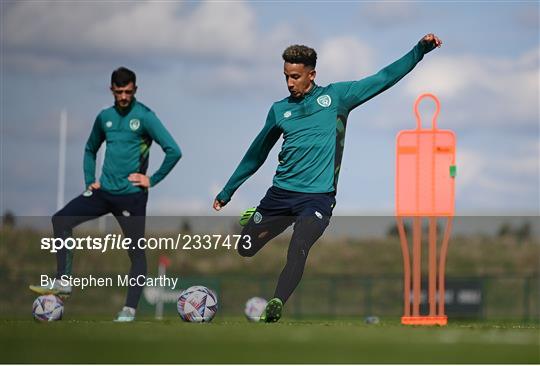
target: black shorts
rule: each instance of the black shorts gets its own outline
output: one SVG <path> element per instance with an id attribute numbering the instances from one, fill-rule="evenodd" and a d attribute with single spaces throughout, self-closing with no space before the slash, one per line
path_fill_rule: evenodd
<path id="1" fill-rule="evenodd" d="M 261 228 L 266 227 L 272 231 L 280 232 L 293 223 L 300 217 L 305 218 L 313 217 L 314 222 L 319 222 L 322 228 L 327 228 L 331 217 L 333 209 L 336 203 L 334 192 L 324 193 L 306 193 L 289 191 L 273 186 L 267 190 L 267 192 L 249 221 L 249 226 L 258 226 Z"/>

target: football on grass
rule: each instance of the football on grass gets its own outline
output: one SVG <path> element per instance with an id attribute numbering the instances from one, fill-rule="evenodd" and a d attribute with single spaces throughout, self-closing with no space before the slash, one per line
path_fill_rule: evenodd
<path id="1" fill-rule="evenodd" d="M 217 295 L 211 290 L 203 286 L 192 286 L 181 293 L 177 303 L 177 309 L 180 316 L 185 322 L 210 322 L 214 317 L 218 309 L 218 304 Z"/>
<path id="2" fill-rule="evenodd" d="M 258 322 L 267 304 L 266 300 L 260 297 L 251 297 L 246 303 L 244 312 L 246 316 L 249 321 Z"/>
<path id="3" fill-rule="evenodd" d="M 32 309 L 32 313 L 34 318 L 39 321 L 48 322 L 60 320 L 62 317 L 64 309 L 63 302 L 58 296 L 52 295 L 46 295 L 40 296 L 34 301 Z"/>

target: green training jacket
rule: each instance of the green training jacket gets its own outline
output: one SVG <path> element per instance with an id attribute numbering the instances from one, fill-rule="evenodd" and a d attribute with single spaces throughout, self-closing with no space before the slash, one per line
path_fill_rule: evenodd
<path id="1" fill-rule="evenodd" d="M 411 51 L 401 58 L 373 75 L 357 81 L 340 82 L 321 87 L 314 84 L 308 93 L 302 98 L 294 98 L 290 96 L 273 104 L 269 112 L 264 126 L 251 145 L 235 171 L 223 189 L 216 198 L 227 203 L 241 184 L 258 170 L 281 135 L 283 135 L 283 144 L 278 157 L 279 163 L 273 182 L 274 186 L 287 190 L 306 193 L 323 193 L 336 191 L 343 151 L 347 118 L 349 113 L 355 108 L 389 88 L 411 71 L 424 55 L 434 49 L 433 45 L 420 41 Z"/>
<path id="2" fill-rule="evenodd" d="M 153 141 L 157 142 L 165 153 L 165 157 L 160 167 L 150 178 L 150 185 L 154 186 L 162 180 L 172 169 L 181 157 L 181 150 L 170 134 L 157 117 L 154 112 L 143 104 L 134 99 L 128 108 L 123 111 L 114 106 L 101 111 L 96 118 L 85 148 L 84 157 L 84 173 L 86 187 L 95 182 L 96 154 L 102 143 L 106 140 L 106 149 L 102 172 L 100 179 L 101 189 L 113 194 L 126 194 L 140 192 L 143 188 L 135 186 L 128 180 L 128 176 L 132 173 L 146 174 L 148 168 L 150 147 Z"/>

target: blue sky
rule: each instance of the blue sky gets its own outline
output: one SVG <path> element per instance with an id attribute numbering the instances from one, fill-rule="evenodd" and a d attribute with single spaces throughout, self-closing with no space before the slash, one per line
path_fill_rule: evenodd
<path id="1" fill-rule="evenodd" d="M 438 126 L 456 131 L 458 168 L 456 204 L 457 214 L 497 215 L 540 214 L 539 63 L 539 2 L 203 2 L 143 1 L 93 2 L 1 1 L 1 135 L 1 210 L 10 209 L 18 215 L 48 215 L 56 210 L 59 111 L 66 107 L 69 118 L 66 173 L 66 200 L 83 191 L 82 152 L 96 113 L 113 102 L 107 87 L 111 71 L 122 64 L 138 72 L 138 99 L 154 110 L 180 144 L 185 156 L 171 174 L 151 191 L 148 212 L 157 215 L 180 214 L 210 214 L 213 197 L 221 189 L 261 127 L 271 103 L 288 95 L 282 75 L 281 51 L 290 44 L 301 43 L 314 47 L 319 53 L 317 84 L 367 77 L 408 52 L 424 34 L 434 32 L 444 41 L 443 47 L 428 54 L 420 64 L 396 86 L 353 111 L 349 117 L 336 214 L 392 215 L 394 198 L 394 143 L 398 130 L 415 128 L 412 105 L 417 95 L 427 90 L 440 96 L 442 107 Z M 224 212 L 233 216 L 244 207 L 257 205 L 269 186 L 277 163 L 279 141 L 262 168 L 239 189 Z M 152 147 L 150 173 L 159 167 L 163 155 L 158 146 Z"/>

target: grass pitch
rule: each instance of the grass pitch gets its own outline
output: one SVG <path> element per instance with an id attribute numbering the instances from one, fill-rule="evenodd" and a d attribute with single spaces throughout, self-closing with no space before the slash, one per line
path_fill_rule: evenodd
<path id="1" fill-rule="evenodd" d="M 0 320 L 1 363 L 8 363 L 540 363 L 540 329 L 538 325 L 520 325 L 516 323 L 452 323 L 446 327 L 410 327 L 400 326 L 398 318 L 385 320 L 378 324 L 365 324 L 360 320 L 331 320 L 293 321 L 285 319 L 275 324 L 248 323 L 245 319 L 217 317 L 212 323 L 206 324 L 185 323 L 174 317 L 159 321 L 142 319 L 130 324 L 118 324 L 108 320 L 74 320 L 66 319 L 58 322 L 42 324 L 31 320 Z"/>

